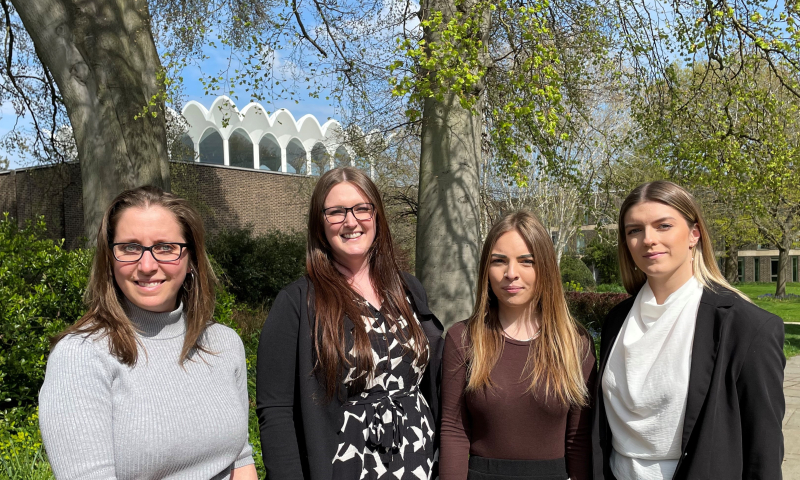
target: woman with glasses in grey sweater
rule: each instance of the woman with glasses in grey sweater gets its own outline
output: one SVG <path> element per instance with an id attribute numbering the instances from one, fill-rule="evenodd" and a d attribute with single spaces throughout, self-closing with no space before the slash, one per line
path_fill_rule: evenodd
<path id="1" fill-rule="evenodd" d="M 121 193 L 106 210 L 97 237 L 97 247 L 86 295 L 89 310 L 82 318 L 55 338 L 40 396 L 40 426 L 47 454 L 57 479 L 220 479 L 251 480 L 256 478 L 248 432 L 247 370 L 243 345 L 235 331 L 213 322 L 215 278 L 205 251 L 203 224 L 197 212 L 186 201 L 154 187 L 143 187 Z"/>

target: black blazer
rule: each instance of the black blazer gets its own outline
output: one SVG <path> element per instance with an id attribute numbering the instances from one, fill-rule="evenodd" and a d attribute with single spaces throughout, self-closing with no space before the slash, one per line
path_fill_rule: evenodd
<path id="1" fill-rule="evenodd" d="M 337 433 L 340 426 L 342 402 L 336 398 L 326 403 L 324 389 L 312 372 L 315 362 L 312 339 L 314 311 L 313 285 L 304 277 L 288 286 L 279 293 L 263 326 L 258 349 L 256 380 L 256 411 L 259 421 L 266 478 L 273 480 L 331 480 L 332 463 L 337 447 Z M 428 339 L 430 347 L 430 360 L 420 386 L 434 417 L 435 425 L 439 426 L 441 369 L 442 340 L 443 326 L 428 307 L 426 294 L 418 280 L 405 272 L 403 276 L 413 308 Z M 344 328 L 348 335 L 352 329 Z"/>
<path id="2" fill-rule="evenodd" d="M 743 300 L 737 295 L 723 288 L 717 288 L 717 293 L 705 288 L 698 310 L 691 361 L 689 386 L 681 446 L 682 455 L 673 478 L 691 480 L 714 479 L 780 479 L 784 449 L 783 445 L 782 422 L 785 410 L 783 387 L 784 353 L 784 324 L 780 318 Z M 602 378 L 610 351 L 634 302 L 634 296 L 619 304 L 608 315 L 602 329 L 599 375 L 596 392 L 595 428 L 599 435 L 599 446 L 593 449 L 595 479 L 615 479 L 609 467 L 612 435 L 606 418 L 602 390 Z"/>

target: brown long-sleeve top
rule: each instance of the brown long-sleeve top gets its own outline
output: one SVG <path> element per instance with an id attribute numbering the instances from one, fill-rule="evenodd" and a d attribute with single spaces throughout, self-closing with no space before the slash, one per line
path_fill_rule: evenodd
<path id="1" fill-rule="evenodd" d="M 440 457 L 440 480 L 463 480 L 467 478 L 469 455 L 500 459 L 531 460 L 547 460 L 565 457 L 567 470 L 571 480 L 586 480 L 591 478 L 592 470 L 591 429 L 593 400 L 588 407 L 581 408 L 562 404 L 551 395 L 546 399 L 543 386 L 535 395 L 528 391 L 529 381 L 522 373 L 527 360 L 530 341 L 519 341 L 506 338 L 501 357 L 490 374 L 496 387 L 477 392 L 464 392 L 467 383 L 465 357 L 469 340 L 464 338 L 466 322 L 459 322 L 451 327 L 446 335 L 443 360 L 441 448 Z M 594 392 L 597 372 L 594 350 L 591 338 L 585 334 L 581 337 L 583 344 L 583 372 L 588 392 Z"/>

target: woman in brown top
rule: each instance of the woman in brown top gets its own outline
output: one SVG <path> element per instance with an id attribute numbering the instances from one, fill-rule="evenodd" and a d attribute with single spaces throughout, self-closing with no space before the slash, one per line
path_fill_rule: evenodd
<path id="1" fill-rule="evenodd" d="M 443 364 L 440 476 L 441 480 L 538 479 L 583 480 L 591 478 L 591 397 L 596 379 L 596 364 L 591 338 L 570 316 L 564 298 L 557 261 L 550 236 L 536 217 L 528 212 L 521 211 L 502 218 L 489 232 L 481 254 L 476 303 L 471 317 L 453 326 L 446 335 Z"/>

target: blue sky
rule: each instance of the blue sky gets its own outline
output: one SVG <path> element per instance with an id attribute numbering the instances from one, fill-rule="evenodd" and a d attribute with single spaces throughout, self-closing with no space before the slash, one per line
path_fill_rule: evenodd
<path id="1" fill-rule="evenodd" d="M 184 85 L 184 103 L 194 100 L 209 108 L 217 95 L 205 95 L 203 86 L 200 80 L 201 70 L 216 71 L 223 65 L 227 64 L 227 58 L 221 51 L 212 49 L 207 52 L 211 58 L 199 66 L 189 66 L 183 71 Z M 280 108 L 287 108 L 296 119 L 308 114 L 314 115 L 322 124 L 329 118 L 338 119 L 336 110 L 330 101 L 325 100 L 326 92 L 320 92 L 320 98 L 297 98 L 299 103 L 289 99 L 279 99 L 275 101 L 266 100 L 261 102 L 266 110 L 272 112 Z M 12 130 L 17 120 L 14 110 L 10 103 L 0 104 L 0 138 Z M 8 152 L 1 150 L 0 155 L 8 157 L 11 169 L 22 168 L 31 164 L 31 160 L 12 156 Z M 234 91 L 238 98 L 233 99 L 236 106 L 240 109 L 247 105 L 251 99 L 242 85 L 240 91 Z M 31 123 L 29 117 L 19 119 L 18 128 L 30 129 Z M 301 92 L 305 90 L 305 87 L 296 89 Z"/>

